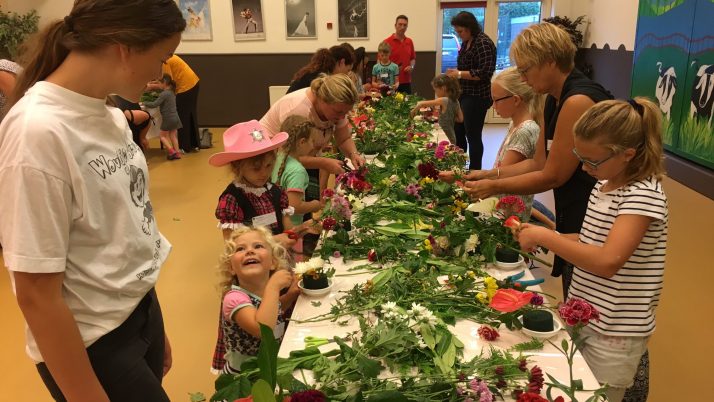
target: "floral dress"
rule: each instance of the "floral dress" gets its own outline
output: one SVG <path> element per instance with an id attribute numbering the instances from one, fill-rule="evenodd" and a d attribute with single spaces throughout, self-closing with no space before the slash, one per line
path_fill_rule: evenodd
<path id="1" fill-rule="evenodd" d="M 536 147 L 536 143 L 540 132 L 540 128 L 536 122 L 532 120 L 526 120 L 517 126 L 513 127 L 513 122 L 510 123 L 507 134 L 499 150 L 493 168 L 500 168 L 503 160 L 508 151 L 514 151 L 523 155 L 526 159 L 530 159 L 534 157 Z M 521 217 L 522 221 L 527 222 L 530 218 L 534 195 L 517 195 L 524 203 L 525 209 Z M 499 199 L 509 194 L 501 194 L 496 196 Z"/>
<path id="2" fill-rule="evenodd" d="M 252 335 L 236 324 L 232 319 L 233 315 L 242 308 L 251 306 L 257 309 L 261 303 L 260 297 L 238 286 L 232 286 L 231 290 L 227 292 L 223 299 L 221 328 L 223 333 L 226 349 L 225 359 L 226 363 L 223 367 L 223 373 L 236 373 L 240 372 L 240 365 L 248 358 L 252 356 L 256 356 L 261 343 L 261 339 Z M 274 331 L 275 339 L 280 343 L 284 334 L 285 328 L 285 321 L 282 309 L 279 308 L 277 322 Z"/>

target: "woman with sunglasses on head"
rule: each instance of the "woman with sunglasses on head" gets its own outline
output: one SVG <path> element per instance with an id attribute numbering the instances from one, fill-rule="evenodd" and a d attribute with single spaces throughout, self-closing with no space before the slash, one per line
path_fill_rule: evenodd
<path id="1" fill-rule="evenodd" d="M 578 233 L 582 224 L 590 192 L 596 181 L 581 169 L 581 164 L 573 153 L 573 127 L 578 118 L 597 102 L 613 98 L 610 93 L 574 67 L 574 60 L 576 49 L 569 36 L 564 30 L 550 23 L 539 23 L 524 29 L 513 42 L 510 52 L 511 60 L 515 62 L 523 80 L 537 92 L 547 95 L 542 120 L 538 119 L 542 127 L 538 140 L 534 157 L 515 164 L 497 169 L 473 171 L 468 174 L 464 189 L 474 198 L 484 198 L 496 194 L 534 194 L 554 189 L 557 230 L 562 233 Z M 553 271 L 554 276 L 563 275 L 563 291 L 566 298 L 573 266 L 556 255 Z"/>
<path id="2" fill-rule="evenodd" d="M 515 232 L 523 250 L 531 250 L 536 246 L 544 246 L 575 265 L 569 297 L 587 300 L 600 312 L 600 318 L 582 329 L 582 354 L 599 382 L 608 385 L 606 392 L 609 401 L 620 402 L 632 383 L 640 363 L 645 356 L 648 339 L 655 330 L 655 312 L 662 289 L 666 250 L 668 219 L 667 199 L 660 180 L 664 174 L 661 113 L 657 105 L 645 98 L 638 98 L 627 101 L 604 101 L 590 108 L 575 124 L 573 155 L 582 162 L 582 170 L 598 181 L 590 195 L 585 217 L 580 234 L 565 234 L 524 223 Z M 629 396 L 626 400 L 647 400 Z"/>

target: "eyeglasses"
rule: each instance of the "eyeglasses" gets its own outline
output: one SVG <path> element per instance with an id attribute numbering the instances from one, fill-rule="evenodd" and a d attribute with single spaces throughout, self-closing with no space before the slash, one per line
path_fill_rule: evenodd
<path id="1" fill-rule="evenodd" d="M 584 159 L 579 155 L 575 147 L 572 150 L 573 153 L 580 162 L 588 166 L 594 170 L 597 170 L 598 166 L 602 165 L 604 163 L 614 157 L 617 153 L 612 153 L 607 157 L 599 161 L 592 161 Z"/>
<path id="2" fill-rule="evenodd" d="M 516 96 L 512 94 L 510 95 L 505 96 L 495 99 L 493 99 L 493 103 L 497 103 L 497 102 Z"/>

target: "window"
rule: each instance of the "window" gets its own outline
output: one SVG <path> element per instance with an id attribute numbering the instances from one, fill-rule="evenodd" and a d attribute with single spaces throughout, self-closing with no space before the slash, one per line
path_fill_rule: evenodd
<path id="1" fill-rule="evenodd" d="M 442 30 L 441 41 L 441 73 L 445 72 L 448 68 L 456 68 L 458 52 L 461 45 L 461 40 L 450 23 L 452 17 L 462 11 L 467 11 L 473 13 L 482 28 L 484 27 L 485 18 L 486 2 L 466 2 L 462 3 L 441 3 Z"/>
<path id="2" fill-rule="evenodd" d="M 511 66 L 511 62 L 509 56 L 510 47 L 512 42 L 519 33 L 525 28 L 540 21 L 541 9 L 541 1 L 520 1 L 516 2 L 498 2 L 498 39 L 496 43 L 497 54 L 496 69 L 501 70 Z"/>

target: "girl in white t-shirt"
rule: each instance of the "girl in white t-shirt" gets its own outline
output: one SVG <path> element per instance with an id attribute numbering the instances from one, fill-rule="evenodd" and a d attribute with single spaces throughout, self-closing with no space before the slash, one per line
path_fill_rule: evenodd
<path id="1" fill-rule="evenodd" d="M 158 230 L 147 190 L 147 166 L 142 151 L 133 141 L 126 119 L 120 110 L 105 105 L 108 94 L 115 94 L 132 101 L 137 101 L 146 83 L 155 77 L 179 44 L 185 21 L 174 0 L 140 0 L 129 2 L 97 0 L 76 0 L 68 17 L 48 23 L 41 33 L 23 75 L 19 77 L 8 113 L 0 126 L 0 186 L 6 196 L 0 197 L 0 240 L 18 303 L 27 323 L 27 350 L 52 396 L 57 401 L 169 401 L 160 381 L 171 365 L 171 355 L 154 286 L 171 246 Z"/>
<path id="2" fill-rule="evenodd" d="M 286 249 L 274 240 L 269 230 L 263 227 L 243 227 L 232 232 L 225 244 L 225 252 L 221 260 L 220 270 L 224 279 L 221 285 L 223 296 L 221 312 L 221 328 L 226 345 L 225 364 L 222 369 L 223 373 L 239 373 L 241 363 L 251 356 L 256 356 L 260 345 L 260 323 L 272 328 L 276 340 L 281 341 L 285 328 L 285 320 L 280 301 L 281 290 L 290 287 L 294 281 L 294 274 L 287 269 Z"/>
<path id="3" fill-rule="evenodd" d="M 593 106 L 576 122 L 573 152 L 583 165 L 585 171 L 599 180 L 592 191 L 580 234 L 561 234 L 541 227 L 523 224 L 516 233 L 522 249 L 529 250 L 540 244 L 576 266 L 568 296 L 586 300 L 600 311 L 600 320 L 589 324 L 581 334 L 586 337 L 582 353 L 599 382 L 608 384 L 608 401 L 620 401 L 632 382 L 641 357 L 646 351 L 647 342 L 655 327 L 655 311 L 662 289 L 667 237 L 668 211 L 667 202 L 660 179 L 664 173 L 661 124 L 661 113 L 657 105 L 645 98 L 640 97 L 627 101 L 604 101 Z"/>

